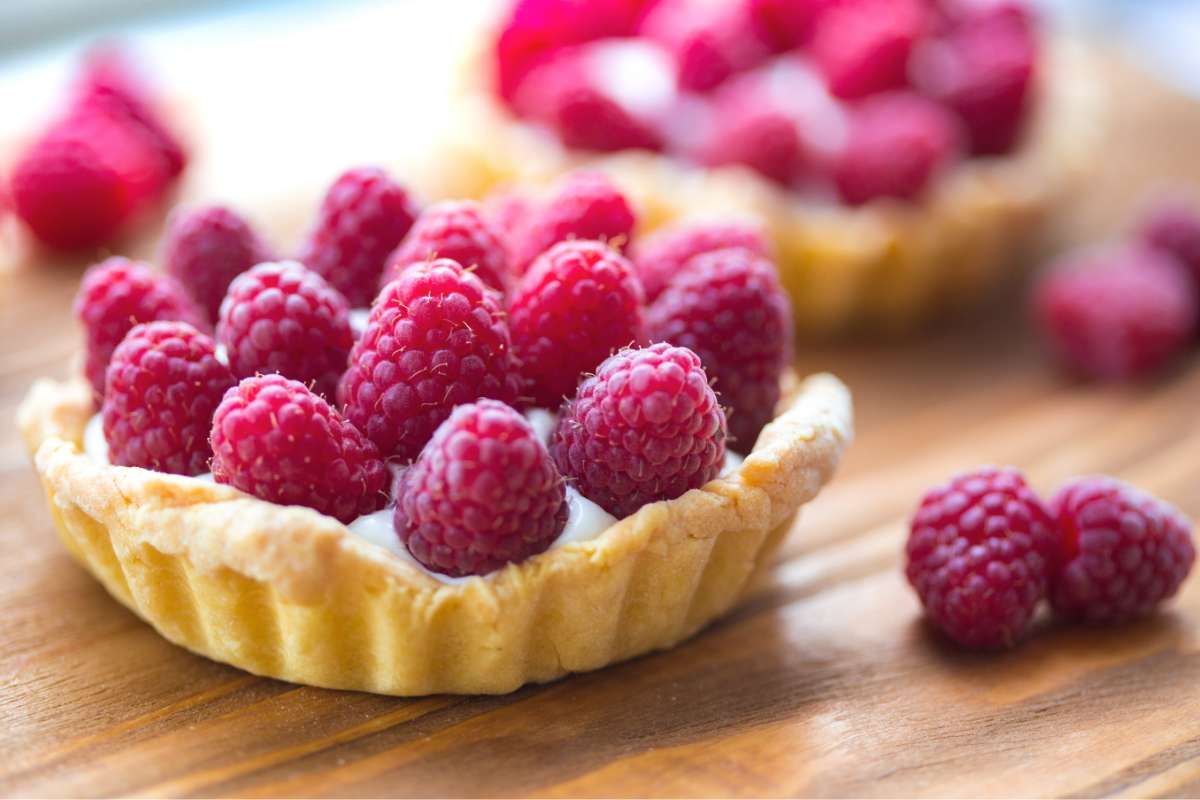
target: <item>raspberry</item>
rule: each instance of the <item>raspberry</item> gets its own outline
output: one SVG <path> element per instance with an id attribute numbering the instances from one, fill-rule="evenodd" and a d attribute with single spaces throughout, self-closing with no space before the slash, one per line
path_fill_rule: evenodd
<path id="1" fill-rule="evenodd" d="M 1065 560 L 1052 579 L 1050 597 L 1054 612 L 1064 618 L 1096 624 L 1117 624 L 1145 614 L 1176 593 L 1196 559 L 1189 522 L 1175 508 L 1128 485 L 1101 475 L 1076 479 L 1060 489 L 1050 504 L 1056 518 Z"/>
<path id="2" fill-rule="evenodd" d="M 105 371 L 113 351 L 129 331 L 138 323 L 164 320 L 186 322 L 202 330 L 208 329 L 202 310 L 194 304 L 181 285 L 172 278 L 155 272 L 147 265 L 120 257 L 111 257 L 89 269 L 83 278 L 74 302 L 74 313 L 84 327 L 85 341 L 85 374 L 92 385 L 97 398 L 104 397 Z"/>
<path id="3" fill-rule="evenodd" d="M 700 155 L 701 162 L 709 166 L 745 165 L 769 180 L 784 186 L 790 186 L 796 183 L 806 170 L 809 161 L 802 138 L 795 122 L 790 116 L 775 108 L 736 103 L 731 105 L 718 105 L 714 127 L 708 144 Z"/>
<path id="4" fill-rule="evenodd" d="M 275 372 L 309 385 L 312 390 L 328 399 L 333 399 L 353 342 L 348 306 L 344 298 L 321 277 L 297 262 L 263 263 L 234 279 L 220 310 L 217 339 L 227 350 L 229 366 L 239 378 Z"/>
<path id="5" fill-rule="evenodd" d="M 470 201 L 440 203 L 425 209 L 404 240 L 388 260 L 384 273 L 384 283 L 394 279 L 406 266 L 435 258 L 448 258 L 471 270 L 487 285 L 503 294 L 507 293 L 509 277 L 508 249 L 500 230 L 490 222 L 479 205 Z"/>
<path id="6" fill-rule="evenodd" d="M 542 124 L 554 132 L 566 147 L 603 152 L 636 149 L 656 151 L 663 149 L 663 140 L 655 121 L 667 113 L 674 98 L 669 61 L 665 55 L 647 43 L 634 40 L 606 40 L 561 49 L 528 74 L 514 98 L 513 107 L 523 116 Z"/>
<path id="7" fill-rule="evenodd" d="M 373 444 L 319 396 L 299 382 L 275 375 L 246 378 L 227 392 L 217 408 L 212 425 L 213 474 L 217 482 L 227 484 L 270 503 L 307 506 L 346 523 L 385 506 L 390 477 L 388 469 Z"/>
<path id="8" fill-rule="evenodd" d="M 567 517 L 564 482 L 542 441 L 522 415 L 501 402 L 486 399 L 459 407 L 441 424 L 401 480 L 395 515 L 395 529 L 413 557 L 432 571 L 454 576 L 482 575 L 545 551 L 564 529 Z"/>
<path id="9" fill-rule="evenodd" d="M 1015 14 L 993 14 L 977 18 L 952 31 L 944 40 L 931 44 L 914 61 L 914 81 L 922 92 L 945 104 L 962 119 L 973 155 L 1003 155 L 1012 151 L 1019 143 L 1026 126 L 1035 91 L 1038 56 L 1038 44 L 1032 20 Z"/>
<path id="10" fill-rule="evenodd" d="M 555 244 L 570 239 L 594 239 L 603 241 L 621 250 L 630 242 L 636 218 L 625 196 L 603 174 L 582 170 L 568 176 L 554 195 L 539 208 L 531 212 L 515 246 L 514 264 L 518 274 L 523 273 L 535 259 Z"/>
<path id="11" fill-rule="evenodd" d="M 371 310 L 366 329 L 351 351 L 348 368 L 339 384 L 338 397 L 348 419 L 376 444 L 385 457 L 406 461 L 415 457 L 455 406 L 485 397 L 514 402 L 519 386 L 508 325 L 497 294 L 454 261 L 442 259 L 411 266 L 383 289 Z"/>
<path id="12" fill-rule="evenodd" d="M 558 48 L 603 38 L 633 34 L 642 10 L 651 0 L 516 0 L 498 37 L 495 50 L 497 91 L 502 98 L 510 102 L 527 73 Z"/>
<path id="13" fill-rule="evenodd" d="M 748 4 L 743 2 L 696 3 L 691 0 L 659 0 L 645 18 L 641 27 L 641 35 L 660 43 L 672 53 L 677 67 L 677 84 L 682 91 L 709 92 L 734 74 L 766 60 L 771 53 Z"/>
<path id="14" fill-rule="evenodd" d="M 207 472 L 211 453 L 208 438 L 214 412 L 225 392 L 237 382 L 229 368 L 217 359 L 213 339 L 184 322 L 160 321 L 135 325 L 114 351 L 106 373 L 106 388 L 102 409 L 102 424 L 111 463 L 191 476 Z"/>
<path id="15" fill-rule="evenodd" d="M 324 278 L 347 298 L 352 307 L 367 307 L 375 294 L 386 260 L 412 227 L 418 211 L 405 189 L 379 168 L 363 167 L 346 171 L 332 185 L 323 199 L 315 225 L 301 251 L 299 260 Z"/>
<path id="16" fill-rule="evenodd" d="M 841 0 L 822 14 L 811 41 L 811 54 L 825 76 L 834 95 L 848 99 L 854 99 L 889 90 L 903 88 L 907 83 L 908 62 L 916 41 L 924 34 L 928 24 L 927 13 L 922 0 Z"/>
<path id="17" fill-rule="evenodd" d="M 748 0 L 751 12 L 767 39 L 776 50 L 782 52 L 802 46 L 808 42 L 822 14 L 833 4 L 835 0 Z"/>
<path id="18" fill-rule="evenodd" d="M 733 248 L 706 253 L 693 258 L 647 312 L 647 327 L 650 339 L 689 348 L 699 356 L 722 402 L 729 407 L 728 427 L 731 440 L 748 452 L 764 426 L 772 419 L 781 394 L 780 376 L 791 359 L 793 331 L 791 305 L 779 282 L 774 265 L 760 255 L 747 249 Z"/>
<path id="19" fill-rule="evenodd" d="M 98 112 L 71 116 L 53 125 L 20 156 L 10 177 L 15 211 L 43 244 L 63 250 L 81 250 L 97 247 L 113 239 L 136 213 L 161 194 L 167 179 L 163 158 L 147 148 L 141 136 L 109 115 Z"/>
<path id="20" fill-rule="evenodd" d="M 941 171 L 955 159 L 960 149 L 960 134 L 956 120 L 940 106 L 915 94 L 899 92 L 872 97 L 862 103 L 853 120 L 849 141 L 834 167 L 834 176 L 841 198 L 848 204 L 861 205 L 879 198 L 917 200 Z"/>
<path id="21" fill-rule="evenodd" d="M 913 518 L 907 546 L 907 576 L 932 622 L 958 643 L 966 647 L 991 649 L 1011 646 L 1024 634 L 1042 597 L 1057 560 L 1057 547 L 1052 516 L 1015 469 L 986 467 L 957 477 L 926 494 Z"/>
<path id="22" fill-rule="evenodd" d="M 1191 275 L 1194 286 L 1200 291 L 1200 215 L 1185 197 L 1166 196 L 1162 198 L 1148 210 L 1140 224 L 1140 240 L 1149 247 L 1176 260 L 1184 266 Z"/>
<path id="23" fill-rule="evenodd" d="M 93 48 L 86 56 L 74 91 L 73 106 L 76 111 L 88 112 L 98 109 L 120 116 L 130 125 L 138 129 L 149 146 L 164 158 L 169 178 L 178 177 L 186 167 L 188 157 L 185 146 L 165 121 L 158 107 L 158 99 L 144 71 L 128 52 L 118 45 L 106 44 Z"/>
<path id="24" fill-rule="evenodd" d="M 535 262 L 513 293 L 510 305 L 510 321 L 514 345 L 526 384 L 525 388 L 536 405 L 553 408 L 574 392 L 581 376 L 591 371 L 616 349 L 644 342 L 643 293 L 632 266 L 625 258 L 600 242 L 572 241 L 556 245 Z"/>
<path id="25" fill-rule="evenodd" d="M 1197 330 L 1197 300 L 1184 270 L 1173 261 L 1141 247 L 1120 250 L 1073 254 L 1051 266 L 1034 289 L 1034 313 L 1053 352 L 1064 365 L 1083 376 L 1100 379 L 1132 379 L 1156 371 L 1182 352 Z"/>
<path id="26" fill-rule="evenodd" d="M 761 227 L 749 222 L 709 222 L 705 221 L 680 224 L 658 232 L 652 237 L 640 243 L 634 254 L 634 262 L 648 302 L 653 302 L 668 286 L 689 260 L 701 254 L 733 247 L 743 248 L 762 256 L 769 255 L 771 248 L 765 239 Z"/>
<path id="27" fill-rule="evenodd" d="M 604 361 L 593 376 L 582 382 L 574 399 L 565 403 L 552 439 L 551 452 L 561 472 L 574 482 L 580 492 L 618 518 L 626 517 L 647 503 L 673 499 L 719 476 L 725 457 L 726 420 L 698 356 L 686 348 L 661 343 L 639 350 L 623 350 Z"/>
<path id="28" fill-rule="evenodd" d="M 173 215 L 164 239 L 162 259 L 166 273 L 176 278 L 208 313 L 209 319 L 215 320 L 228 287 L 234 278 L 257 264 L 273 260 L 274 254 L 239 214 L 223 206 L 206 206 Z"/>
<path id="29" fill-rule="evenodd" d="M 507 240 L 511 240 L 513 231 L 518 229 L 524 224 L 534 207 L 532 200 L 521 192 L 514 190 L 505 190 L 490 195 L 483 201 L 482 210 L 485 217 L 495 229 Z"/>

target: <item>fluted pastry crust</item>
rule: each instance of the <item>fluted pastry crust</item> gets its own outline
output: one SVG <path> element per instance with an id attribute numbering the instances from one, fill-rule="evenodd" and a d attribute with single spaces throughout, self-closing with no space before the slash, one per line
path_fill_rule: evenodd
<path id="1" fill-rule="evenodd" d="M 799 509 L 828 481 L 853 433 L 850 394 L 836 378 L 818 374 L 793 389 L 738 471 L 674 500 L 648 505 L 591 541 L 568 544 L 486 576 L 454 584 L 437 581 L 386 550 L 355 535 L 337 521 L 305 508 L 277 506 L 215 483 L 97 462 L 82 452 L 83 431 L 93 407 L 84 382 L 38 381 L 19 409 L 19 424 L 46 493 L 60 536 L 71 553 L 118 599 L 170 640 L 193 651 L 258 674 L 304 684 L 398 695 L 509 692 L 524 684 L 596 668 L 679 643 L 731 608 L 794 520 Z"/>

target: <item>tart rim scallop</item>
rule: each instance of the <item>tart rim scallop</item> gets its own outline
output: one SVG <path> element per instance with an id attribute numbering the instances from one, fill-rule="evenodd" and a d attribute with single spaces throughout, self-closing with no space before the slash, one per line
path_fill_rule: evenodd
<path id="1" fill-rule="evenodd" d="M 92 409 L 90 390 L 82 380 L 36 382 L 18 411 L 19 424 L 65 547 L 117 598 L 175 644 L 253 673 L 303 684 L 408 696 L 438 693 L 502 693 L 624 660 L 682 642 L 731 608 L 768 561 L 800 510 L 830 478 L 853 434 L 851 399 L 847 387 L 830 375 L 815 375 L 798 384 L 789 372 L 781 412 L 763 433 L 739 470 L 671 501 L 650 504 L 590 541 L 570 543 L 486 576 L 450 585 L 438 581 L 310 508 L 275 505 L 208 481 L 98 463 L 83 452 L 81 438 Z"/>
<path id="2" fill-rule="evenodd" d="M 1019 244 L 1027 244 L 1053 206 L 1070 194 L 1097 150 L 1105 118 L 1104 90 L 1094 78 L 1088 46 L 1066 35 L 1046 36 L 1040 88 L 1024 144 L 1012 155 L 969 160 L 939 178 L 920 203 L 879 200 L 858 208 L 807 199 L 740 166 L 705 168 L 651 152 L 588 153 L 566 149 L 557 140 L 512 116 L 490 92 L 488 46 L 495 31 L 482 31 L 460 67 L 456 116 L 435 157 L 415 166 L 416 183 L 433 196 L 481 198 L 496 190 L 547 183 L 576 168 L 596 168 L 612 176 L 639 208 L 639 237 L 674 221 L 736 215 L 763 222 L 774 245 L 781 279 L 794 305 L 797 332 L 808 337 L 828 337 L 859 329 L 908 330 L 943 311 L 962 313 L 1013 272 Z"/>

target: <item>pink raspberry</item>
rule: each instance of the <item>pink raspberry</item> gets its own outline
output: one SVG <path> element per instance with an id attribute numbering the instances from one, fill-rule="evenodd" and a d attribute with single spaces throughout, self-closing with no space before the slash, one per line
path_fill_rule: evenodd
<path id="1" fill-rule="evenodd" d="M 880 95 L 865 100 L 857 110 L 846 147 L 834 166 L 834 178 L 843 201 L 852 205 L 861 205 L 880 198 L 892 198 L 914 201 L 920 198 L 934 179 L 954 161 L 961 149 L 961 136 L 957 121 L 940 106 L 915 94 L 903 92 Z"/>
<path id="2" fill-rule="evenodd" d="M 587 497 L 618 518 L 629 516 L 647 503 L 673 499 L 718 477 L 725 458 L 726 420 L 698 356 L 686 348 L 661 343 L 639 350 L 623 350 L 604 361 L 593 376 L 584 381 L 573 399 L 564 404 L 550 450 L 561 472 Z"/>
<path id="3" fill-rule="evenodd" d="M 617 349 L 644 342 L 643 293 L 633 267 L 625 258 L 600 242 L 572 241 L 558 244 L 541 256 L 524 276 L 512 295 L 509 313 L 513 341 L 525 381 L 525 389 L 536 405 L 553 408 L 574 392 L 581 377 L 592 370 Z"/>
<path id="4" fill-rule="evenodd" d="M 378 446 L 383 456 L 405 462 L 415 457 L 455 406 L 485 397 L 514 402 L 519 388 L 519 376 L 513 358 L 509 328 L 499 297 L 481 281 L 452 260 L 440 259 L 411 266 L 383 289 L 372 308 L 365 332 L 352 348 L 348 367 L 339 384 L 338 397 L 348 419 Z"/>
<path id="5" fill-rule="evenodd" d="M 372 167 L 361 167 L 344 172 L 332 185 L 323 199 L 315 224 L 299 256 L 300 261 L 319 274 L 344 295 L 352 307 L 367 307 L 374 296 L 387 259 L 409 231 L 417 215 L 417 209 L 406 190 L 383 171 Z"/>
<path id="6" fill-rule="evenodd" d="M 553 196 L 539 208 L 531 212 L 515 244 L 514 264 L 518 275 L 527 270 L 533 261 L 557 243 L 571 239 L 600 240 L 618 249 L 624 249 L 631 240 L 636 219 L 628 200 L 603 174 L 589 171 L 579 171 L 568 176 Z"/>
<path id="7" fill-rule="evenodd" d="M 1058 559 L 1053 517 L 1015 469 L 986 467 L 957 477 L 925 495 L 913 519 L 907 546 L 907 576 L 932 622 L 954 640 L 965 647 L 987 649 L 1010 647 L 1026 632 L 1037 606 L 1046 592 L 1049 577 Z"/>
<path id="8" fill-rule="evenodd" d="M 922 0 L 841 0 L 821 15 L 811 42 L 811 54 L 827 78 L 831 91 L 838 97 L 853 99 L 906 86 L 908 63 L 915 44 L 925 32 L 929 23 L 928 13 Z"/>
<path id="9" fill-rule="evenodd" d="M 1174 259 L 1184 266 L 1191 276 L 1194 285 L 1200 292 L 1200 214 L 1184 196 L 1167 196 L 1160 199 L 1146 213 L 1140 223 L 1139 238 L 1148 247 Z"/>
<path id="10" fill-rule="evenodd" d="M 497 39 L 495 52 L 496 72 L 496 90 L 504 100 L 511 102 L 518 88 L 530 70 L 559 48 L 608 37 L 631 35 L 636 27 L 644 6 L 653 0 L 515 0 Z"/>
<path id="11" fill-rule="evenodd" d="M 401 477 L 395 514 L 395 529 L 414 559 L 433 571 L 453 576 L 485 575 L 512 562 L 518 562 L 544 551 L 564 530 L 568 513 L 563 480 L 541 439 L 521 415 L 502 402 L 487 399 L 457 407 L 436 431 L 412 466 Z"/>
<path id="12" fill-rule="evenodd" d="M 773 47 L 780 52 L 792 50 L 806 44 L 809 40 L 821 16 L 837 0 L 747 0 L 753 15 L 761 29 Z"/>
<path id="13" fill-rule="evenodd" d="M 106 113 L 75 114 L 54 124 L 19 156 L 10 180 L 15 211 L 41 242 L 57 249 L 80 250 L 95 248 L 114 239 L 136 214 L 160 196 L 167 182 L 166 165 L 161 155 L 149 149 L 139 133 Z"/>
<path id="14" fill-rule="evenodd" d="M 780 284 L 775 266 L 756 252 L 733 247 L 700 255 L 689 261 L 676 279 L 647 311 L 647 327 L 650 339 L 689 348 L 700 358 L 720 398 L 727 407 L 730 440 L 744 452 L 749 452 L 763 427 L 772 419 L 781 394 L 780 377 L 791 360 L 793 330 L 791 305 Z"/>
<path id="15" fill-rule="evenodd" d="M 669 60 L 651 44 L 635 40 L 604 40 L 560 49 L 529 73 L 514 97 L 513 106 L 519 114 L 552 130 L 566 147 L 603 152 L 637 149 L 657 151 L 664 147 L 657 121 L 668 112 L 674 99 Z M 637 82 L 622 82 L 621 74 L 637 74 Z"/>
<path id="16" fill-rule="evenodd" d="M 534 208 L 534 203 L 528 196 L 518 190 L 502 190 L 486 197 L 482 204 L 482 212 L 494 229 L 500 232 L 507 242 L 512 240 L 512 232 L 523 226 Z"/>
<path id="17" fill-rule="evenodd" d="M 1076 479 L 1060 489 L 1050 504 L 1056 518 L 1064 556 L 1063 563 L 1052 579 L 1050 598 L 1055 613 L 1064 618 L 1095 624 L 1118 624 L 1146 614 L 1175 594 L 1190 571 L 1195 558 L 1190 523 L 1175 508 L 1128 485 L 1101 475 Z"/>
<path id="18" fill-rule="evenodd" d="M 135 325 L 117 347 L 107 368 L 106 388 L 102 409 L 102 424 L 111 463 L 183 475 L 196 475 L 207 472 L 211 452 L 208 440 L 214 412 L 226 391 L 237 382 L 229 369 L 217 359 L 213 339 L 184 322 L 160 321 Z"/>
<path id="19" fill-rule="evenodd" d="M 318 275 L 297 262 L 263 263 L 235 278 L 221 307 L 216 339 L 226 348 L 229 366 L 239 378 L 275 372 L 308 385 L 312 390 L 328 399 L 333 399 L 353 342 L 348 305 L 343 297 Z"/>
<path id="20" fill-rule="evenodd" d="M 211 433 L 213 478 L 268 502 L 308 507 L 346 523 L 382 508 L 387 502 L 390 473 L 374 445 L 324 400 L 301 383 L 277 374 L 246 378 L 227 392 L 215 412 Z"/>
<path id="21" fill-rule="evenodd" d="M 701 254 L 728 248 L 743 248 L 761 256 L 769 256 L 772 248 L 765 238 L 762 229 L 757 224 L 739 221 L 727 222 L 703 221 L 678 224 L 657 232 L 651 237 L 639 243 L 633 259 L 648 302 L 656 300 L 690 260 Z"/>
<path id="22" fill-rule="evenodd" d="M 98 399 L 104 396 L 105 371 L 113 351 L 129 331 L 138 323 L 164 320 L 186 322 L 202 330 L 208 329 L 203 311 L 191 300 L 181 285 L 172 278 L 155 272 L 147 265 L 121 257 L 111 257 L 89 269 L 83 278 L 74 302 L 74 313 L 83 325 L 85 338 L 85 373 Z"/>
<path id="23" fill-rule="evenodd" d="M 1185 271 L 1173 261 L 1142 247 L 1119 250 L 1071 254 L 1051 266 L 1034 288 L 1034 314 L 1053 352 L 1064 365 L 1086 377 L 1109 380 L 1133 379 L 1157 371 L 1186 348 L 1197 328 L 1197 299 Z"/>
<path id="24" fill-rule="evenodd" d="M 172 215 L 164 240 L 162 258 L 165 271 L 184 286 L 196 302 L 207 311 L 209 319 L 215 320 L 228 287 L 234 278 L 257 264 L 273 260 L 274 256 L 271 249 L 237 212 L 222 206 L 206 206 L 178 212 Z"/>
<path id="25" fill-rule="evenodd" d="M 408 265 L 437 258 L 450 258 L 474 273 L 486 284 L 502 294 L 506 294 L 510 275 L 508 248 L 500 229 L 493 225 L 479 205 L 471 201 L 452 201 L 436 204 L 424 210 L 401 244 L 389 258 L 384 273 L 384 284 L 397 277 Z"/>
<path id="26" fill-rule="evenodd" d="M 709 166 L 744 165 L 770 180 L 783 186 L 792 186 L 804 175 L 809 165 L 809 158 L 796 123 L 789 115 L 776 108 L 737 104 L 725 106 L 719 104 L 711 137 L 700 155 L 701 162 Z"/>
<path id="27" fill-rule="evenodd" d="M 914 81 L 922 92 L 946 105 L 960 117 L 964 125 L 973 155 L 1004 155 L 1014 150 L 1021 141 L 1034 100 L 1038 67 L 1039 47 L 1033 19 L 1014 14 L 993 14 L 972 19 L 951 32 L 946 38 L 925 48 L 914 62 Z"/>
<path id="28" fill-rule="evenodd" d="M 691 0 L 659 0 L 647 14 L 641 26 L 641 35 L 662 44 L 672 53 L 676 64 L 678 85 L 681 90 L 695 92 L 708 92 L 731 76 L 766 60 L 770 54 L 770 50 L 747 2 L 695 3 Z"/>

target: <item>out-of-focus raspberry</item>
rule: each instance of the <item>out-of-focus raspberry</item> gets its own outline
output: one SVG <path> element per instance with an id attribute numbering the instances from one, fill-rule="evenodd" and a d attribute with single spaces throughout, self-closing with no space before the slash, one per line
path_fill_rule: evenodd
<path id="1" fill-rule="evenodd" d="M 821 15 L 813 35 L 810 52 L 827 79 L 834 95 L 848 99 L 861 98 L 877 93 L 902 88 L 907 85 L 909 58 L 918 39 L 925 34 L 929 24 L 928 13 L 923 0 L 841 0 Z"/>
<path id="2" fill-rule="evenodd" d="M 776 50 L 781 52 L 791 50 L 807 44 L 821 16 L 837 0 L 746 0 L 757 23 L 767 39 Z"/>
<path id="3" fill-rule="evenodd" d="M 1138 233 L 1142 242 L 1149 247 L 1176 260 L 1187 269 L 1200 295 L 1200 213 L 1190 200 L 1181 195 L 1169 195 L 1160 198 L 1146 212 L 1141 220 Z"/>
<path id="4" fill-rule="evenodd" d="M 662 44 L 675 59 L 678 87 L 684 91 L 705 92 L 712 90 L 733 75 L 766 60 L 771 52 L 763 31 L 757 23 L 747 2 L 696 3 L 691 0 L 658 0 L 641 25 L 641 35 Z"/>
<path id="5" fill-rule="evenodd" d="M 527 270 L 533 261 L 557 243 L 569 240 L 599 240 L 620 251 L 630 244 L 636 222 L 635 214 L 624 194 L 603 174 L 590 171 L 579 171 L 568 176 L 549 199 L 529 214 L 514 246 L 514 265 L 518 275 Z"/>

